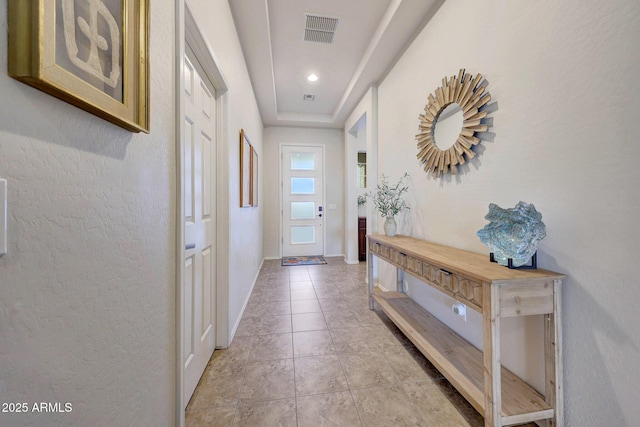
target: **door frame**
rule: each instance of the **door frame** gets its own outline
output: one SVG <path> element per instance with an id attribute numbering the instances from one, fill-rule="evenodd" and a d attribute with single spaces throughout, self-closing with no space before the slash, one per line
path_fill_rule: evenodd
<path id="1" fill-rule="evenodd" d="M 357 191 L 356 187 L 357 165 L 357 155 L 358 147 L 356 134 L 359 120 L 365 120 L 367 163 L 367 190 L 375 189 L 378 183 L 378 89 L 376 85 L 372 85 L 345 123 L 344 133 L 345 137 L 345 175 L 347 179 L 346 190 L 345 219 L 345 262 L 358 264 L 357 249 Z M 378 231 L 378 215 L 370 201 L 366 206 L 367 229 L 366 234 L 371 234 Z M 366 277 L 366 282 L 373 281 L 378 277 L 378 259 L 374 256 L 373 265 L 373 278 Z"/>
<path id="2" fill-rule="evenodd" d="M 283 216 L 284 207 L 283 202 L 283 149 L 285 146 L 290 147 L 310 147 L 321 148 L 322 152 L 322 172 L 323 176 L 322 195 L 323 217 L 324 218 L 322 230 L 323 243 L 322 244 L 322 255 L 324 256 L 326 252 L 326 239 L 327 219 L 326 196 L 326 164 L 325 145 L 319 144 L 307 144 L 281 143 L 279 145 L 279 198 L 279 208 L 280 212 L 279 219 L 279 254 L 281 259 L 283 255 L 284 221 Z"/>
<path id="3" fill-rule="evenodd" d="M 183 99 L 184 87 L 184 76 L 183 61 L 188 49 L 200 65 L 203 78 L 207 78 L 215 88 L 216 110 L 216 192 L 215 198 L 216 214 L 216 332 L 216 348 L 228 347 L 229 335 L 228 319 L 229 263 L 228 251 L 229 243 L 229 165 L 228 156 L 229 124 L 228 85 L 217 60 L 185 0 L 177 0 L 176 5 L 176 34 L 174 54 L 175 82 L 175 157 L 176 183 L 175 216 L 176 231 L 175 238 L 175 363 L 176 374 L 175 391 L 175 426 L 183 427 L 185 422 L 183 341 L 184 261 L 184 208 L 183 177 L 181 141 L 184 130 L 183 120 L 185 108 Z"/>

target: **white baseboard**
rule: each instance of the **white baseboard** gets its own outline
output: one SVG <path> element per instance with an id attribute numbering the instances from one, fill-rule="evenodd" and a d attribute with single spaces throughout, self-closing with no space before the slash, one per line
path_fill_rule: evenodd
<path id="1" fill-rule="evenodd" d="M 384 292 L 387 292 L 390 291 L 381 285 L 379 284 L 381 283 L 376 283 L 375 286 L 376 287 L 380 289 L 380 290 Z"/>
<path id="2" fill-rule="evenodd" d="M 325 257 L 344 257 L 344 254 L 328 254 L 326 255 L 322 255 Z M 265 257 L 264 260 L 277 260 L 281 259 L 281 257 Z"/>
<path id="3" fill-rule="evenodd" d="M 242 319 L 247 305 L 257 282 L 258 277 L 263 266 L 264 262 L 267 258 L 264 258 L 259 267 L 253 280 L 253 283 L 249 292 L 246 298 L 239 315 L 230 333 L 229 346 L 234 338 L 240 323 Z"/>

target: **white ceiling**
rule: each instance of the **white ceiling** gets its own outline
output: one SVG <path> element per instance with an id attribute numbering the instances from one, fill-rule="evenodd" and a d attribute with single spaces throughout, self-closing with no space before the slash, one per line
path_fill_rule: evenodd
<path id="1" fill-rule="evenodd" d="M 411 42 L 445 0 L 228 0 L 233 16 L 263 121 L 266 126 L 297 126 L 342 128 L 346 119 L 370 86 L 379 83 Z M 339 19 L 334 40 L 332 44 L 304 41 L 305 13 L 331 16 Z M 319 80 L 313 84 L 305 78 L 312 73 L 318 74 Z M 313 101 L 303 100 L 305 94 L 316 95 Z"/>

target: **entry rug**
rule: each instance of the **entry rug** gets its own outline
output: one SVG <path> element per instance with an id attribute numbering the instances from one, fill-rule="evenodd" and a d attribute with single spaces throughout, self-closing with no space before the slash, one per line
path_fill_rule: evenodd
<path id="1" fill-rule="evenodd" d="M 282 266 L 310 265 L 316 265 L 327 264 L 327 262 L 323 256 L 299 256 L 295 257 L 282 257 Z"/>

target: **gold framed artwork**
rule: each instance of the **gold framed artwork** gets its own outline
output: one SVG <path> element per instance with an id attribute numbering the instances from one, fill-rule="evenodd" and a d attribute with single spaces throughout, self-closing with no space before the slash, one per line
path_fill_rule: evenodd
<path id="1" fill-rule="evenodd" d="M 252 145 L 251 148 L 251 205 L 255 207 L 258 206 L 258 155 L 256 151 Z"/>
<path id="2" fill-rule="evenodd" d="M 251 174 L 252 148 L 249 140 L 246 135 L 245 130 L 241 128 L 240 137 L 240 207 L 251 207 L 251 185 L 252 179 Z"/>
<path id="3" fill-rule="evenodd" d="M 149 132 L 149 67 L 148 48 L 149 26 L 149 0 L 8 0 L 9 41 L 8 64 L 10 76 L 133 132 Z"/>
<path id="4" fill-rule="evenodd" d="M 240 207 L 247 207 L 258 206 L 258 153 L 250 142 L 243 128 L 240 132 Z"/>

